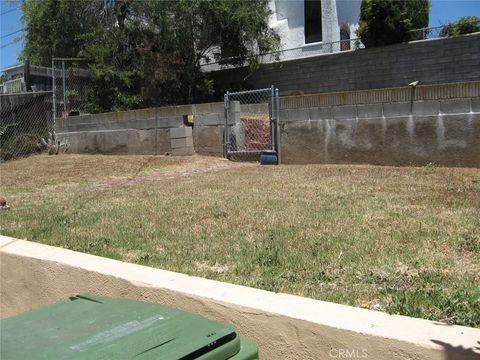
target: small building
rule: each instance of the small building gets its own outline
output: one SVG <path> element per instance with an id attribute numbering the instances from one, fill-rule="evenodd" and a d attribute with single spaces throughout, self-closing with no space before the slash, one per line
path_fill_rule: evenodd
<path id="1" fill-rule="evenodd" d="M 52 91 L 52 70 L 50 67 L 46 67 L 30 65 L 28 61 L 13 65 L 0 70 L 2 73 L 6 75 L 7 79 L 3 84 L 0 84 L 1 93 L 17 93 L 33 91 L 35 92 L 42 91 Z"/>

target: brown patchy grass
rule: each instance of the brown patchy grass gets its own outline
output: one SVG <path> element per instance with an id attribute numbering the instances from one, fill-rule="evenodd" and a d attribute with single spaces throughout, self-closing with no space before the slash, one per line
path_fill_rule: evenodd
<path id="1" fill-rule="evenodd" d="M 81 184 L 97 183 L 102 181 L 133 178 L 154 173 L 163 173 L 186 170 L 194 168 L 201 168 L 209 165 L 221 163 L 223 160 L 216 158 L 198 156 L 186 157 L 152 156 L 153 155 L 135 156 L 89 156 L 74 154 L 63 154 L 56 156 L 49 156 L 44 154 L 33 156 L 15 161 L 4 162 L 0 166 L 0 176 L 2 193 L 5 195 L 36 192 L 44 190 L 60 189 Z"/>
<path id="2" fill-rule="evenodd" d="M 59 157 L 38 156 L 0 165 L 1 177 L 1 194 L 13 195 L 12 210 L 0 213 L 2 234 L 8 235 L 137 263 L 240 284 L 370 308 L 379 303 L 386 311 L 470 326 L 480 326 L 480 169 L 318 165 L 267 167 L 257 166 L 138 184 L 125 188 L 113 188 L 102 191 L 89 190 L 81 185 L 112 179 L 207 166 L 224 160 L 203 157 L 183 158 L 136 156 L 97 156 L 66 155 Z M 57 184 L 70 184 L 59 190 Z"/>

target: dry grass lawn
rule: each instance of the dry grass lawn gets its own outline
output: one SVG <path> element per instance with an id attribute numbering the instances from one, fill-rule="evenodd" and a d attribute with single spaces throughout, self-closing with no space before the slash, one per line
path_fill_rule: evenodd
<path id="1" fill-rule="evenodd" d="M 9 200 L 12 209 L 0 212 L 1 234 L 127 261 L 244 285 L 369 308 L 377 304 L 385 311 L 469 326 L 480 326 L 480 169 L 426 167 L 397 167 L 321 165 L 266 167 L 256 165 L 234 169 L 149 181 L 139 181 L 124 187 L 119 180 L 145 177 L 154 174 L 178 174 L 210 166 L 223 166 L 224 160 L 204 157 L 104 156 L 75 155 L 45 156 L 41 155 L 0 164 L 1 183 L 0 194 Z"/>

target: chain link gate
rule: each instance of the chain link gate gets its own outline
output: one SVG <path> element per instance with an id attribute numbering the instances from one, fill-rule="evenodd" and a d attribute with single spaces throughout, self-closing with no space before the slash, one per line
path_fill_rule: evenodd
<path id="1" fill-rule="evenodd" d="M 230 159 L 235 160 L 258 161 L 262 152 L 266 150 L 276 150 L 279 165 L 281 160 L 280 155 L 279 118 L 279 101 L 278 90 L 273 87 L 269 88 L 238 92 L 227 92 L 224 97 L 225 116 L 224 137 L 224 157 Z"/>

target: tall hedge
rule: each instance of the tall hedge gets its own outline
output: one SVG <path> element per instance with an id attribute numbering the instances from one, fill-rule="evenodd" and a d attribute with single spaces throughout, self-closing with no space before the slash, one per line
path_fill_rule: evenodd
<path id="1" fill-rule="evenodd" d="M 373 47 L 386 45 L 414 40 L 419 35 L 410 31 L 412 30 L 428 26 L 429 20 L 430 0 L 362 0 L 361 6 L 359 27 L 357 34 L 362 40 L 363 44 L 367 47 Z"/>

